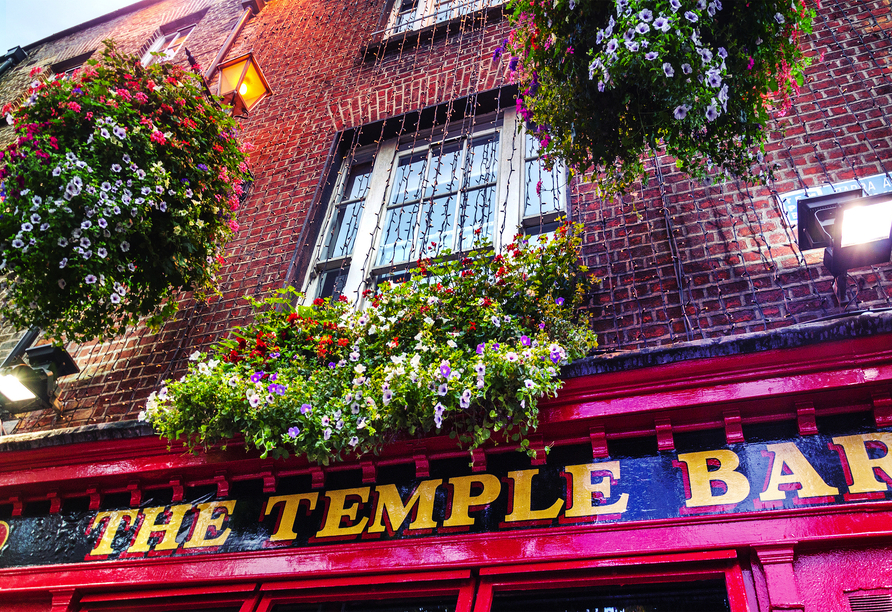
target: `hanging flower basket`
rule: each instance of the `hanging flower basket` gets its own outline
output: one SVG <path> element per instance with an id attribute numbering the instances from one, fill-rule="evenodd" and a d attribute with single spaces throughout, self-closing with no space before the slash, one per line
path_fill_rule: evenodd
<path id="1" fill-rule="evenodd" d="M 641 157 L 665 147 L 683 171 L 702 180 L 713 167 L 748 180 L 758 179 L 762 169 L 760 163 L 772 106 L 784 114 L 803 81 L 803 68 L 809 64 L 799 46 L 801 34 L 810 32 L 814 12 L 801 0 L 687 0 L 617 0 L 606 2 L 590 0 L 512 0 L 514 29 L 506 43 L 496 51 L 496 58 L 507 51 L 510 77 L 521 86 L 517 100 L 518 111 L 538 135 L 543 154 L 552 162 L 560 159 L 576 173 L 589 173 L 605 194 L 625 192 L 636 180 L 647 180 Z"/>
<path id="2" fill-rule="evenodd" d="M 533 245 L 520 237 L 500 256 L 482 248 L 461 259 L 449 258 L 421 262 L 411 281 L 400 284 L 382 283 L 377 293 L 367 295 L 368 307 L 356 313 L 345 301 L 317 299 L 313 306 L 293 307 L 294 290 L 257 304 L 254 324 L 237 330 L 231 339 L 220 342 L 210 354 L 194 353 L 185 378 L 169 382 L 151 396 L 141 417 L 150 421 L 158 433 L 171 440 L 182 438 L 193 450 L 243 433 L 246 446 L 258 448 L 264 456 L 282 456 L 292 452 L 323 464 L 377 450 L 395 439 L 447 433 L 467 448 L 475 448 L 491 438 L 516 442 L 522 450 L 528 450 L 527 434 L 537 426 L 537 401 L 544 395 L 554 395 L 563 383 L 557 377 L 560 365 L 585 355 L 596 343 L 587 320 L 576 311 L 591 287 L 591 278 L 578 259 L 579 227 L 563 226 L 552 240 Z"/>
<path id="3" fill-rule="evenodd" d="M 6 119 L 15 125 L 17 140 L 1 154 L 2 214 L 0 218 L 0 264 L 6 285 L 0 313 L 19 327 L 38 326 L 56 340 L 83 341 L 122 333 L 125 327 L 145 315 L 153 325 L 173 315 L 177 306 L 171 294 L 180 289 L 193 290 L 200 298 L 213 291 L 223 245 L 236 229 L 235 212 L 248 173 L 245 147 L 238 144 L 236 123 L 207 95 L 200 77 L 175 65 L 157 63 L 145 68 L 135 57 L 121 55 L 109 40 L 101 62 L 92 61 L 69 78 L 41 79 L 36 69 L 27 102 L 12 114 L 5 108 Z"/>

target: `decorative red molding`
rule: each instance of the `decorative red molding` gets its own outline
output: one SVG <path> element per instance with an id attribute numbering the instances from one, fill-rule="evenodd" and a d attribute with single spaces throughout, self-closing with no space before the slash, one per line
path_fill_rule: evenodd
<path id="1" fill-rule="evenodd" d="M 724 410 L 723 417 L 726 439 L 727 444 L 731 445 L 745 442 L 742 426 L 740 410 Z"/>
<path id="2" fill-rule="evenodd" d="M 672 427 L 669 417 L 665 416 L 654 419 L 657 438 L 658 448 L 661 451 L 670 451 L 675 449 Z"/>
<path id="3" fill-rule="evenodd" d="M 592 448 L 593 459 L 599 459 L 609 457 L 609 453 L 607 443 L 605 429 L 603 425 L 598 425 L 590 428 L 589 432 Z"/>
<path id="4" fill-rule="evenodd" d="M 771 612 L 780 611 L 801 611 L 805 609 L 798 592 L 793 566 L 795 542 L 753 547 L 763 568 L 769 595 Z"/>
<path id="5" fill-rule="evenodd" d="M 815 417 L 815 409 L 813 401 L 797 401 L 794 405 L 796 410 L 798 431 L 801 436 L 818 434 Z"/>
<path id="6" fill-rule="evenodd" d="M 472 472 L 477 473 L 486 471 L 486 455 L 484 449 L 479 448 L 475 449 L 471 452 L 472 460 Z"/>
<path id="7" fill-rule="evenodd" d="M 882 391 L 876 391 L 872 393 L 872 398 L 874 417 L 877 427 L 882 428 L 892 426 L 892 396 L 887 389 Z"/>

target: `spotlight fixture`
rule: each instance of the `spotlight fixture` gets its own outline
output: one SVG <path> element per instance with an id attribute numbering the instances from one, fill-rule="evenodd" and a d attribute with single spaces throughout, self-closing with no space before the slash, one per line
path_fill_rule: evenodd
<path id="1" fill-rule="evenodd" d="M 798 238 L 801 251 L 825 247 L 824 265 L 837 280 L 840 301 L 845 297 L 845 273 L 850 269 L 888 262 L 892 253 L 892 194 L 880 194 L 866 197 L 858 190 L 850 191 L 803 199 L 798 202 Z"/>
<path id="2" fill-rule="evenodd" d="M 20 341 L 0 367 L 0 411 L 12 414 L 55 407 L 55 400 L 58 393 L 57 378 L 80 372 L 76 364 L 65 350 L 57 346 L 49 345 L 27 348 L 39 334 L 39 330 L 33 328 Z M 24 353 L 28 359 L 28 364 L 23 363 L 21 357 Z"/>

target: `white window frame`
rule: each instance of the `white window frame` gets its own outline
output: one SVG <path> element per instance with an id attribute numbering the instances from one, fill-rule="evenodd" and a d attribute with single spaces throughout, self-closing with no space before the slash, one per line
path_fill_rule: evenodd
<path id="1" fill-rule="evenodd" d="M 141 61 L 144 67 L 156 62 L 166 62 L 171 61 L 174 57 L 184 46 L 186 41 L 197 25 L 197 23 L 193 23 L 164 34 L 160 35 L 152 44 L 149 49 L 143 56 Z M 162 56 L 155 56 L 154 53 L 162 53 Z M 186 33 L 181 38 L 182 32 Z M 179 39 L 179 43 L 175 45 Z"/>
<path id="2" fill-rule="evenodd" d="M 503 4 L 504 0 L 395 0 L 385 31 L 385 36 L 392 36 L 406 32 L 415 31 L 434 24 L 444 22 L 486 8 L 494 7 Z"/>
<path id="3" fill-rule="evenodd" d="M 357 304 L 364 291 L 374 287 L 377 277 L 386 271 L 397 271 L 414 267 L 420 254 L 414 253 L 409 262 L 376 266 L 380 245 L 384 231 L 399 157 L 435 149 L 443 143 L 459 138 L 479 138 L 498 130 L 498 174 L 496 178 L 492 239 L 494 248 L 499 251 L 512 242 L 518 231 L 532 235 L 549 232 L 567 209 L 567 180 L 565 167 L 556 166 L 554 172 L 558 208 L 548 210 L 542 215 L 524 215 L 526 204 L 526 183 L 525 170 L 527 160 L 524 139 L 529 137 L 524 130 L 518 131 L 518 118 L 514 109 L 502 111 L 500 122 L 485 121 L 482 129 L 462 130 L 460 135 L 451 133 L 416 146 L 406 146 L 407 137 L 390 139 L 378 145 L 374 153 L 367 148 L 359 148 L 343 161 L 313 253 L 312 259 L 302 288 L 308 302 L 319 296 L 325 272 L 336 270 L 347 270 L 346 279 L 339 293 Z M 372 168 L 365 199 L 359 215 L 351 253 L 324 259 L 320 259 L 336 220 L 338 206 L 352 200 L 343 198 L 353 164 L 367 163 L 371 158 Z"/>

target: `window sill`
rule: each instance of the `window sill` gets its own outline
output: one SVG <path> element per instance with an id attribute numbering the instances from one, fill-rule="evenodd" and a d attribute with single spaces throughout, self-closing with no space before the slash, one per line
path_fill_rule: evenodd
<path id="1" fill-rule="evenodd" d="M 459 32 L 464 28 L 475 29 L 499 22 L 506 18 L 505 4 L 496 6 L 472 12 L 446 21 L 440 22 L 415 30 L 396 33 L 388 35 L 386 30 L 381 30 L 372 34 L 370 40 L 362 46 L 361 51 L 363 61 L 368 62 L 377 60 L 389 53 L 400 52 L 411 49 L 423 42 L 437 40 Z"/>

